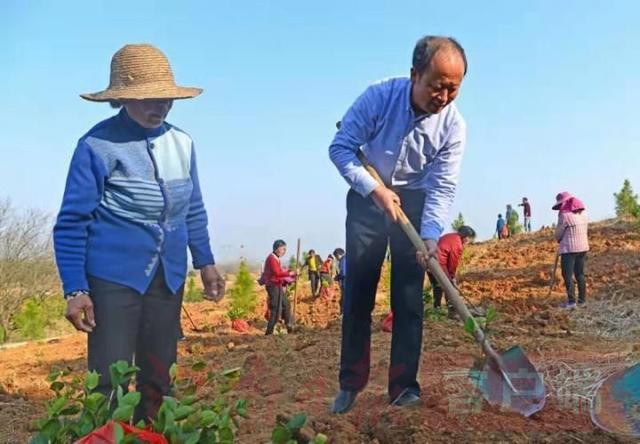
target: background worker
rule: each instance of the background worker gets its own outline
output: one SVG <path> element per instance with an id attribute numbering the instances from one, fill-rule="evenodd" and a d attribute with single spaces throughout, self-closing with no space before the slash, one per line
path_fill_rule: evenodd
<path id="1" fill-rule="evenodd" d="M 474 239 L 476 235 L 475 231 L 470 227 L 465 225 L 459 228 L 456 232 L 446 234 L 440 238 L 438 243 L 439 257 L 439 262 L 442 269 L 454 285 L 456 285 L 456 272 L 466 244 Z M 427 273 L 432 287 L 434 299 L 434 309 L 440 309 L 443 291 L 436 279 L 431 273 Z M 448 305 L 448 314 L 450 318 L 455 317 L 455 313 L 450 305 Z"/>

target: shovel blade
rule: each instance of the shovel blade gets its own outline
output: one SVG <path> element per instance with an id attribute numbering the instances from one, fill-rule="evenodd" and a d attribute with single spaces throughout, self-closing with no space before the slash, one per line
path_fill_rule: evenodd
<path id="1" fill-rule="evenodd" d="M 608 432 L 629 436 L 640 437 L 640 363 L 612 375 L 600 385 L 592 402 L 590 411 L 592 420 L 595 425 Z"/>
<path id="2" fill-rule="evenodd" d="M 528 417 L 541 410 L 545 406 L 546 394 L 543 379 L 534 366 L 526 356 L 521 346 L 515 346 L 500 354 L 504 370 L 511 383 L 516 390 L 514 391 L 500 370 L 495 368 L 487 362 L 481 371 L 472 373 L 472 378 L 487 401 L 492 405 L 496 405 L 519 413 L 526 417 Z"/>

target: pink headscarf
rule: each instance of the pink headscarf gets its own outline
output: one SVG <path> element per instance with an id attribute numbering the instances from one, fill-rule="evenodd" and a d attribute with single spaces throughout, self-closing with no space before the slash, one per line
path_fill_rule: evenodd
<path id="1" fill-rule="evenodd" d="M 565 191 L 560 193 L 556 196 L 556 204 L 551 208 L 554 210 L 559 210 L 560 213 L 573 212 L 584 210 L 586 208 L 582 201 L 576 197 L 572 196 L 570 193 Z"/>

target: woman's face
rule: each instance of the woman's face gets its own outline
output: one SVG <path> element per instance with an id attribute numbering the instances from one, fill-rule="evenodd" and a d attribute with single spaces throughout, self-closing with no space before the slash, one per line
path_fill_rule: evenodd
<path id="1" fill-rule="evenodd" d="M 275 250 L 275 254 L 279 257 L 283 257 L 286 253 L 287 249 L 286 245 L 284 245 L 279 247 Z"/>
<path id="2" fill-rule="evenodd" d="M 157 128 L 163 124 L 168 114 L 172 107 L 173 100 L 169 99 L 150 99 L 148 100 L 128 100 L 122 102 L 129 116 L 141 126 L 148 129 L 152 129 Z"/>

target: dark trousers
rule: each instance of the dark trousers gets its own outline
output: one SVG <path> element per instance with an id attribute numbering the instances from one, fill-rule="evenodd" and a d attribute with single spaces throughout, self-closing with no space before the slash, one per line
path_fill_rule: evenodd
<path id="1" fill-rule="evenodd" d="M 319 272 L 315 271 L 309 271 L 309 280 L 310 280 L 312 296 L 317 296 L 318 292 L 319 292 L 320 276 Z"/>
<path id="2" fill-rule="evenodd" d="M 172 294 L 165 284 L 164 275 L 160 266 L 149 288 L 143 295 L 128 287 L 89 276 L 90 295 L 94 305 L 96 328 L 88 336 L 88 368 L 101 374 L 98 390 L 107 395 L 111 389 L 109 365 L 119 360 L 134 361 L 140 369 L 136 377 L 137 389 L 143 396 L 135 414 L 135 420 L 151 418 L 155 416 L 164 396 L 170 393 L 169 367 L 176 362 L 182 293 L 182 289 L 176 294 Z"/>
<path id="3" fill-rule="evenodd" d="M 285 322 L 288 331 L 290 331 L 292 326 L 292 319 L 289 302 L 284 289 L 282 286 L 266 286 L 268 297 L 268 304 L 270 312 L 270 316 L 267 327 L 266 334 L 269 335 L 273 333 L 275 326 L 279 319 L 278 318 L 279 315 Z"/>
<path id="4" fill-rule="evenodd" d="M 424 272 L 415 257 L 415 249 L 399 227 L 388 220 L 383 211 L 378 208 L 370 197 L 364 198 L 351 189 L 347 196 L 346 242 L 348 272 L 345 279 L 345 291 L 343 313 L 341 355 L 339 379 L 341 390 L 360 391 L 367 385 L 370 369 L 371 315 L 374 306 L 377 286 L 388 244 L 391 252 L 391 307 L 394 315 L 391 348 L 391 361 L 389 370 L 388 393 L 393 400 L 406 388 L 419 395 L 420 389 L 417 379 L 422 340 L 423 304 L 422 295 Z M 414 226 L 419 229 L 424 203 L 424 193 L 416 191 L 400 191 L 400 196 L 403 209 Z"/>
<path id="5" fill-rule="evenodd" d="M 585 302 L 586 296 L 586 282 L 584 272 L 585 265 L 587 254 L 586 252 L 581 252 L 579 253 L 567 253 L 561 255 L 561 268 L 569 302 L 575 302 L 574 275 L 578 286 L 578 298 L 579 302 Z"/>
<path id="6" fill-rule="evenodd" d="M 434 308 L 440 308 L 443 294 L 443 290 L 436 279 L 431 273 L 427 273 L 430 282 L 432 287 L 434 301 Z"/>

